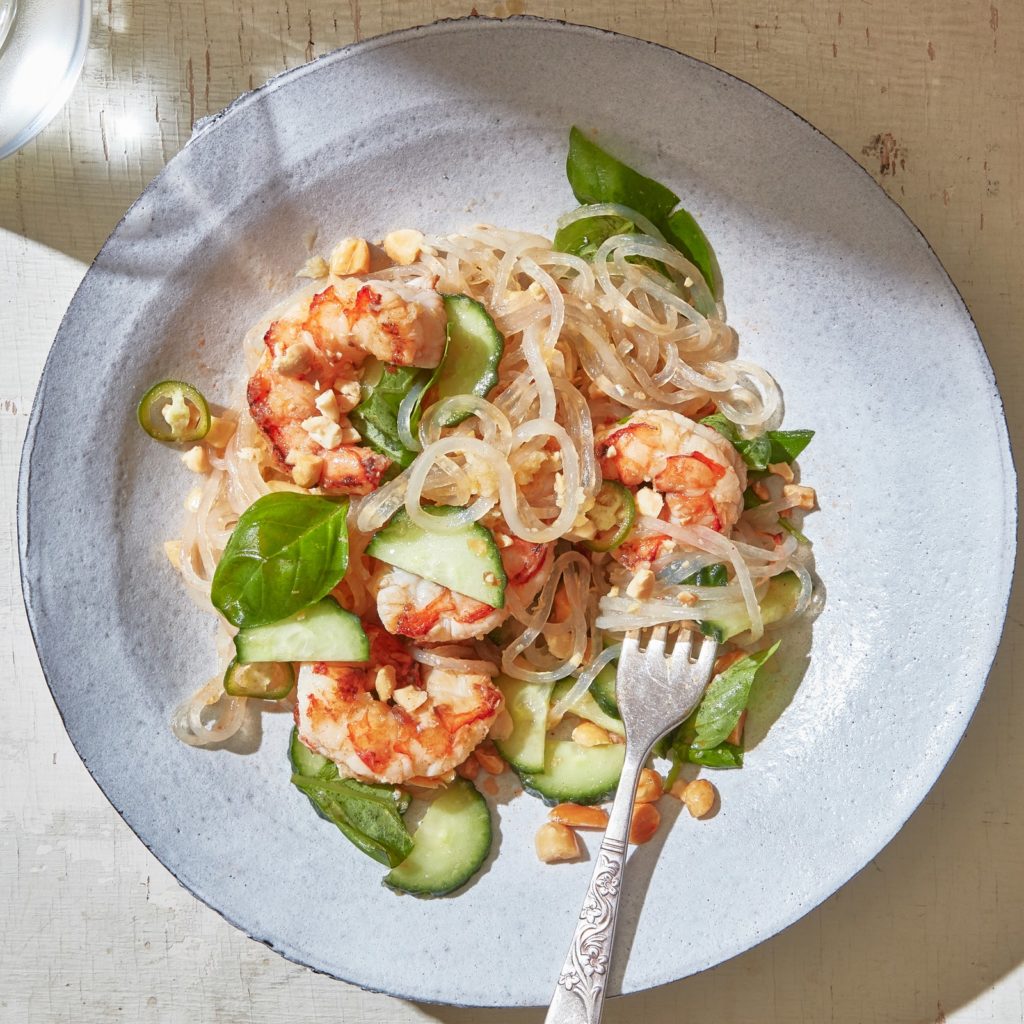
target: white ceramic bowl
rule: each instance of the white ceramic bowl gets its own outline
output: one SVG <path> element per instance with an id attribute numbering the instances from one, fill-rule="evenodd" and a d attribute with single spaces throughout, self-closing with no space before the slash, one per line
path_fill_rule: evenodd
<path id="1" fill-rule="evenodd" d="M 557 215 L 574 205 L 563 171 L 569 125 L 577 123 L 683 196 L 717 247 L 743 352 L 772 369 L 786 392 L 787 424 L 818 431 L 801 464 L 822 505 L 808 523 L 828 600 L 818 621 L 788 635 L 750 718 L 751 748 L 743 771 L 716 774 L 722 809 L 711 821 L 674 820 L 631 856 L 612 991 L 632 992 L 685 976 L 741 952 L 802 916 L 861 868 L 898 830 L 945 766 L 975 707 L 1000 635 L 1013 561 L 1016 488 L 1000 402 L 985 355 L 964 305 L 920 233 L 853 161 L 798 117 L 745 83 L 664 48 L 604 32 L 530 19 L 464 20 L 373 39 L 282 75 L 207 123 L 130 209 L 87 275 L 58 333 L 34 407 L 21 474 L 19 529 L 26 602 L 47 679 L 80 756 L 128 824 L 189 889 L 251 935 L 291 958 L 358 984 L 411 998 L 478 1005 L 538 1004 L 548 999 L 592 865 L 541 866 L 531 844 L 545 810 L 527 796 L 499 802 L 497 849 L 484 874 L 459 896 L 431 902 L 399 897 L 380 887 L 381 870 L 314 815 L 288 779 L 286 716 L 268 716 L 246 755 L 188 749 L 170 735 L 170 709 L 211 670 L 213 621 L 188 601 L 159 549 L 177 531 L 189 478 L 174 453 L 151 442 L 134 423 L 135 402 L 151 381 L 181 375 L 223 401 L 239 388 L 241 332 L 292 284 L 313 229 L 322 241 L 410 226 L 441 232 L 482 220 L 551 233 Z"/>

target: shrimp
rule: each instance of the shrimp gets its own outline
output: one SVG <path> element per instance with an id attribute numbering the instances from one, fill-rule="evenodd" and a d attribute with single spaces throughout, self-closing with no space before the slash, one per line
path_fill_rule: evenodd
<path id="1" fill-rule="evenodd" d="M 673 411 L 643 410 L 632 413 L 625 422 L 605 428 L 596 435 L 596 451 L 605 479 L 617 480 L 636 492 L 639 512 L 680 525 L 700 525 L 727 535 L 742 513 L 746 475 L 745 466 L 731 443 L 711 428 L 695 422 Z M 664 547 L 671 549 L 670 537 L 654 534 L 627 540 L 611 554 L 629 568 L 649 567 Z"/>
<path id="2" fill-rule="evenodd" d="M 509 542 L 500 551 L 507 582 L 505 607 L 497 609 L 409 572 L 383 563 L 370 581 L 371 592 L 376 593 L 377 611 L 382 623 L 389 632 L 425 642 L 456 642 L 484 636 L 502 623 L 509 614 L 508 592 L 526 608 L 541 589 L 550 574 L 552 562 L 552 544 L 533 544 L 516 537 L 508 537 Z"/>
<path id="3" fill-rule="evenodd" d="M 270 444 L 278 468 L 305 486 L 317 486 L 331 493 L 366 494 L 377 488 L 391 460 L 359 443 L 361 439 L 344 415 L 360 401 L 358 372 L 368 354 L 395 365 L 433 367 L 441 361 L 445 342 L 445 316 L 442 298 L 431 289 L 347 279 L 316 293 L 288 314 L 271 323 L 264 337 L 266 349 L 247 387 L 249 413 Z"/>
<path id="4" fill-rule="evenodd" d="M 299 666 L 295 720 L 300 740 L 308 747 L 337 763 L 340 775 L 371 782 L 399 784 L 413 780 L 437 780 L 463 762 L 486 735 L 503 706 L 502 695 L 487 676 L 452 672 L 417 664 L 400 641 L 378 626 L 365 624 L 371 647 L 369 664 L 306 663 Z"/>

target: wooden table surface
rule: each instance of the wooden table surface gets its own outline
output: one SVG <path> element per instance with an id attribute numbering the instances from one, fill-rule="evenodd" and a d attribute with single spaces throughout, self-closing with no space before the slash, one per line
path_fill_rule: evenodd
<path id="1" fill-rule="evenodd" d="M 289 963 L 245 937 L 179 887 L 106 803 L 73 751 L 43 681 L 25 621 L 17 582 L 14 501 L 18 455 L 38 377 L 59 320 L 89 262 L 131 201 L 189 137 L 192 123 L 275 73 L 349 42 L 437 18 L 469 14 L 471 0 L 107 0 L 95 4 L 91 46 L 82 81 L 64 111 L 35 141 L 0 165 L 0 486 L 5 514 L 0 534 L 0 615 L 3 710 L 0 714 L 0 1022 L 215 1022 L 522 1024 L 543 1020 L 541 1011 L 484 1012 L 416 1005 L 362 992 Z M 978 324 L 1006 401 L 1011 433 L 1019 443 L 1024 427 L 1019 329 L 1024 322 L 1022 277 L 1024 6 L 1019 0 L 767 0 L 556 3 L 545 0 L 477 1 L 480 15 L 537 14 L 590 23 L 665 43 L 746 79 L 793 108 L 859 160 L 923 230 L 963 294 Z M 932 793 L 893 843 L 833 898 L 775 939 L 701 976 L 608 1006 L 612 1022 L 721 1021 L 727 1024 L 897 1022 L 1007 1022 L 1024 1020 L 1024 687 L 1018 686 L 1024 607 L 1015 595 L 998 661 L 967 737 Z M 936 409 L 936 450 L 956 444 L 956 410 Z M 985 501 L 986 480 L 951 501 Z M 800 175 L 799 161 L 777 171 Z"/>

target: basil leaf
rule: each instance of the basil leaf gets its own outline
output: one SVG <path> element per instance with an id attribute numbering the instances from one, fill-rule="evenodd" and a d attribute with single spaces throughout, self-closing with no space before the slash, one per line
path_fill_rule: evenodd
<path id="1" fill-rule="evenodd" d="M 661 756 L 667 756 L 674 762 L 666 781 L 666 788 L 670 788 L 678 777 L 680 768 L 683 763 L 690 763 L 718 769 L 742 768 L 744 751 L 742 746 L 724 741 L 713 747 L 703 748 L 694 745 L 696 711 L 670 735 L 668 749 L 659 752 Z"/>
<path id="2" fill-rule="evenodd" d="M 434 372 L 414 367 L 404 367 L 385 365 L 379 381 L 366 389 L 366 394 L 361 401 L 349 414 L 350 421 L 359 432 L 365 444 L 391 459 L 403 469 L 412 463 L 417 454 L 404 446 L 398 433 L 397 422 L 399 406 L 417 380 Z"/>
<path id="3" fill-rule="evenodd" d="M 324 598 L 342 580 L 348 565 L 347 499 L 338 501 L 312 495 L 280 491 L 260 498 L 241 515 L 214 573 L 211 590 L 211 602 L 237 628 L 247 628 L 279 621 Z"/>
<path id="4" fill-rule="evenodd" d="M 814 435 L 814 430 L 803 430 L 781 431 L 770 431 L 765 435 L 771 443 L 771 463 L 777 463 L 783 462 L 790 463 L 800 455 L 810 442 Z"/>
<path id="5" fill-rule="evenodd" d="M 580 204 L 615 203 L 630 207 L 650 220 L 659 227 L 679 201 L 679 197 L 663 185 L 641 174 L 613 157 L 587 138 L 579 129 L 573 126 L 570 132 L 566 171 L 573 192 Z"/>
<path id="6" fill-rule="evenodd" d="M 704 567 L 683 580 L 681 584 L 686 585 L 714 587 L 725 586 L 728 582 L 728 571 L 725 563 L 716 563 Z"/>
<path id="7" fill-rule="evenodd" d="M 333 781 L 320 778 L 292 775 L 292 783 L 309 798 L 319 812 L 336 826 L 358 848 L 377 861 L 390 867 L 395 867 L 405 859 L 412 850 L 413 841 L 401 817 L 390 787 L 376 787 L 346 779 Z"/>
<path id="8" fill-rule="evenodd" d="M 717 746 L 705 749 L 692 745 L 687 749 L 686 755 L 688 762 L 717 769 L 742 768 L 744 752 L 742 746 L 729 743 L 724 741 Z"/>
<path id="9" fill-rule="evenodd" d="M 567 176 L 575 196 L 581 204 L 616 203 L 636 210 L 655 225 L 669 244 L 679 250 L 698 270 L 716 301 L 721 299 L 724 291 L 720 267 L 710 243 L 692 215 L 682 207 L 677 207 L 680 198 L 664 185 L 643 175 L 615 158 L 591 141 L 575 126 L 571 128 L 566 168 Z M 705 302 L 710 307 L 699 310 L 706 315 L 716 312 L 712 305 Z M 601 237 L 594 249 L 606 238 L 613 232 L 609 231 Z M 612 220 L 616 218 L 592 218 L 593 221 Z M 595 232 L 599 229 L 593 224 L 589 231 Z M 556 249 L 561 249 L 556 235 Z"/>
<path id="10" fill-rule="evenodd" d="M 708 426 L 715 430 L 728 440 L 735 445 L 740 440 L 740 436 L 737 427 L 723 413 L 715 413 L 711 415 L 703 418 L 699 422 L 704 425 Z"/>
<path id="11" fill-rule="evenodd" d="M 807 446 L 814 435 L 814 430 L 770 431 L 751 439 L 742 438 L 736 425 L 720 412 L 699 420 L 702 424 L 712 427 L 734 445 L 748 467 L 755 470 L 765 470 L 769 464 L 793 462 Z"/>
<path id="12" fill-rule="evenodd" d="M 723 277 L 717 258 L 709 241 L 697 222 L 691 214 L 683 208 L 678 208 L 668 217 L 664 232 L 667 239 L 700 271 L 714 298 L 720 301 L 724 291 Z"/>
<path id="13" fill-rule="evenodd" d="M 555 235 L 553 248 L 558 251 L 574 254 L 588 261 L 592 260 L 598 248 L 607 238 L 617 234 L 627 234 L 636 232 L 636 226 L 630 221 L 623 218 L 607 216 L 581 218 L 558 230 Z"/>
<path id="14" fill-rule="evenodd" d="M 694 746 L 705 750 L 719 745 L 732 732 L 747 704 L 752 686 L 758 670 L 775 652 L 780 645 L 777 641 L 773 646 L 739 660 L 714 678 L 705 693 L 694 719 L 695 735 Z"/>

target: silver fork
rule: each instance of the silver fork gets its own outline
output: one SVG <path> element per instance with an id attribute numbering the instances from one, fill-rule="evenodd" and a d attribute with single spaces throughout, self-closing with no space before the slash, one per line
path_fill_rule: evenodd
<path id="1" fill-rule="evenodd" d="M 657 740 L 689 715 L 702 695 L 712 672 L 718 644 L 705 637 L 696 660 L 692 658 L 693 633 L 680 631 L 670 654 L 666 655 L 667 629 L 657 626 L 642 650 L 637 633 L 628 634 L 618 661 L 617 700 L 626 735 L 624 763 L 605 834 L 568 953 L 544 1024 L 597 1024 L 601 1019 L 609 973 L 627 843 L 639 776 Z"/>

